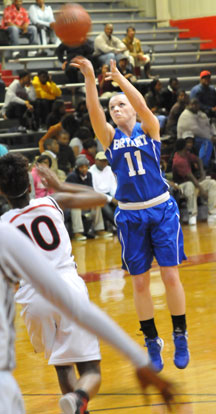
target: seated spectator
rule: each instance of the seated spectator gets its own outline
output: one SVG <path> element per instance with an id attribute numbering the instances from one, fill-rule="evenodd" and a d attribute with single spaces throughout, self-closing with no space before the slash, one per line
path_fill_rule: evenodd
<path id="1" fill-rule="evenodd" d="M 53 103 L 52 106 L 52 110 L 48 115 L 46 121 L 46 126 L 48 130 L 50 127 L 50 126 L 54 125 L 59 122 L 60 122 L 62 118 L 65 114 L 66 113 L 65 109 L 65 105 L 64 100 L 60 99 L 56 99 Z"/>
<path id="2" fill-rule="evenodd" d="M 2 114 L 5 119 L 18 119 L 21 127 L 25 127 L 26 125 L 24 114 L 27 111 L 31 112 L 34 111 L 34 106 L 36 98 L 35 90 L 31 82 L 30 75 L 28 71 L 21 71 L 19 75 L 19 79 L 14 79 L 7 89 L 4 104 L 2 108 Z"/>
<path id="3" fill-rule="evenodd" d="M 83 142 L 89 140 L 89 139 L 93 139 L 93 135 L 90 129 L 84 126 L 81 126 L 75 131 L 74 136 L 71 140 L 69 144 L 73 151 L 76 158 L 80 154 L 83 149 Z"/>
<path id="4" fill-rule="evenodd" d="M 62 91 L 61 90 L 56 84 L 56 83 L 52 81 L 51 77 L 46 70 L 40 70 L 37 76 L 34 76 L 32 83 L 35 89 L 37 98 L 39 101 L 40 113 L 40 117 L 41 125 L 45 125 L 48 114 L 51 112 L 52 106 L 53 103 L 56 98 L 62 95 Z"/>
<path id="5" fill-rule="evenodd" d="M 34 45 L 38 44 L 37 34 L 37 30 L 35 26 L 31 25 L 29 19 L 27 10 L 22 6 L 22 0 L 13 0 L 13 3 L 5 8 L 3 14 L 3 18 L 1 23 L 1 27 L 7 31 L 11 45 L 18 45 L 20 37 L 26 37 L 29 41 L 29 45 Z M 19 57 L 21 53 L 17 52 L 13 52 L 13 57 Z"/>
<path id="6" fill-rule="evenodd" d="M 109 67 L 107 64 L 103 64 L 101 70 L 101 71 L 98 76 L 99 92 L 99 96 L 102 98 L 106 98 L 108 99 L 116 93 L 116 89 L 112 84 L 112 80 L 106 80 L 107 72 L 109 71 Z"/>
<path id="7" fill-rule="evenodd" d="M 169 113 L 174 104 L 177 102 L 177 98 L 179 86 L 179 82 L 177 78 L 173 77 L 169 79 L 169 83 L 167 87 L 163 89 L 162 89 L 161 93 L 163 101 L 163 106 L 166 110 L 168 114 Z"/>
<path id="8" fill-rule="evenodd" d="M 185 92 L 184 90 L 179 90 L 177 94 L 177 101 L 172 107 L 170 111 L 167 119 L 165 133 L 172 136 L 172 137 L 177 138 L 177 125 L 178 119 L 181 114 L 185 108 L 188 102 L 188 96 Z"/>
<path id="9" fill-rule="evenodd" d="M 133 73 L 133 68 L 131 64 L 129 63 L 128 58 L 128 57 L 121 54 L 119 54 L 117 59 L 118 63 L 117 66 L 121 74 L 132 83 L 134 83 L 136 82 L 136 78 Z M 117 86 L 119 85 L 117 84 L 116 84 Z"/>
<path id="10" fill-rule="evenodd" d="M 37 29 L 39 39 L 41 45 L 46 45 L 49 43 L 55 44 L 59 44 L 60 42 L 55 33 L 52 27 L 55 20 L 52 9 L 51 5 L 46 6 L 44 0 L 36 0 L 36 4 L 32 4 L 28 10 L 30 19 L 33 25 L 35 25 Z M 47 54 L 45 50 L 40 50 L 40 56 L 46 56 Z"/>
<path id="11" fill-rule="evenodd" d="M 94 164 L 95 162 L 95 157 L 97 150 L 97 144 L 95 140 L 93 139 L 88 139 L 83 142 L 83 148 L 80 154 L 81 154 L 85 155 L 89 162 L 90 166 Z"/>
<path id="12" fill-rule="evenodd" d="M 177 125 L 177 139 L 182 138 L 184 132 L 190 130 L 194 134 L 195 140 L 195 147 L 199 153 L 199 157 L 202 161 L 205 169 L 208 168 L 211 157 L 212 156 L 213 146 L 212 142 L 214 143 L 216 137 L 214 135 L 214 131 L 207 116 L 204 112 L 199 109 L 199 102 L 195 97 L 189 101 L 189 103 L 179 117 Z"/>
<path id="13" fill-rule="evenodd" d="M 95 39 L 94 43 L 95 55 L 97 58 L 99 65 L 101 66 L 104 64 L 110 65 L 110 59 L 116 59 L 118 54 L 120 53 L 126 55 L 124 56 L 129 56 L 129 52 L 127 49 L 126 45 L 117 37 L 112 35 L 113 31 L 113 24 L 107 23 L 104 27 L 104 32 L 101 32 Z M 134 59 L 130 55 L 130 60 L 131 64 L 134 64 Z"/>
<path id="14" fill-rule="evenodd" d="M 206 177 L 203 167 L 202 161 L 194 154 L 190 153 L 190 150 L 193 144 L 193 133 L 187 130 L 184 134 L 182 139 L 177 140 L 176 145 L 176 151 L 174 155 L 172 168 L 173 170 L 173 181 L 178 184 L 187 200 L 187 207 L 189 215 L 189 225 L 196 225 L 197 219 L 197 198 L 198 194 L 203 198 L 208 200 L 208 222 L 216 222 L 216 181 Z"/>
<path id="15" fill-rule="evenodd" d="M 47 132 L 39 141 L 39 149 L 41 153 L 44 151 L 44 143 L 47 139 L 55 137 L 56 138 L 62 130 L 64 130 L 68 132 L 70 136 L 70 138 L 72 137 L 76 129 L 77 129 L 78 123 L 73 114 L 65 114 L 60 122 L 56 124 L 51 126 Z"/>
<path id="16" fill-rule="evenodd" d="M 51 170 L 53 170 L 61 181 L 63 182 L 64 181 L 66 176 L 64 172 L 58 168 L 58 158 L 57 158 L 59 151 L 59 144 L 56 138 L 53 138 L 55 137 L 47 139 L 44 143 L 44 149 L 45 149 L 42 153 L 42 155 L 47 155 L 50 157 L 51 161 Z"/>
<path id="17" fill-rule="evenodd" d="M 162 85 L 159 79 L 155 79 L 150 83 L 149 87 L 149 91 L 145 96 L 146 104 L 157 117 L 159 121 L 160 125 L 161 133 L 162 133 L 165 127 L 166 121 L 166 117 L 167 113 L 165 108 L 163 106 L 163 101 L 162 97 L 161 92 Z"/>
<path id="18" fill-rule="evenodd" d="M 211 81 L 211 72 L 205 70 L 200 73 L 200 83 L 192 88 L 190 94 L 190 99 L 196 98 L 199 102 L 200 106 L 200 110 L 206 113 L 208 117 L 215 117 L 216 115 L 216 91 L 214 86 L 210 85 Z"/>
<path id="19" fill-rule="evenodd" d="M 153 78 L 150 73 L 150 56 L 147 54 L 143 53 L 140 40 L 135 37 L 135 32 L 136 34 L 135 28 L 131 26 L 130 25 L 127 29 L 126 36 L 122 41 L 126 46 L 129 51 L 130 55 L 134 60 L 134 73 L 137 77 L 141 77 L 141 73 L 140 68 L 144 66 L 144 70 L 146 78 Z"/>
<path id="20" fill-rule="evenodd" d="M 94 45 L 92 40 L 88 39 L 87 38 L 86 42 L 78 46 L 72 47 L 70 47 L 62 43 L 58 46 L 55 52 L 59 60 L 62 64 L 62 70 L 64 70 L 67 78 L 70 83 L 75 83 L 84 82 L 84 80 L 83 76 L 79 70 L 77 68 L 70 66 L 71 60 L 76 56 L 83 56 L 91 61 L 92 61 L 93 65 L 95 65 L 95 59 L 93 55 L 94 51 Z"/>
<path id="21" fill-rule="evenodd" d="M 64 171 L 66 175 L 72 171 L 75 165 L 75 156 L 73 152 L 73 149 L 69 146 L 70 136 L 68 132 L 64 130 L 61 130 L 61 131 L 57 137 L 59 145 L 58 160 L 58 165 L 59 169 Z"/>
<path id="22" fill-rule="evenodd" d="M 0 73 L 0 102 L 3 102 L 5 98 L 6 85 L 5 84 L 3 80 L 2 81 L 2 76 Z"/>
<path id="23" fill-rule="evenodd" d="M 74 115 L 79 123 L 81 123 L 81 121 L 83 117 L 84 114 L 85 116 L 88 112 L 86 104 L 86 100 L 84 99 L 85 100 L 81 100 L 77 105 L 75 109 L 75 111 Z"/>
<path id="24" fill-rule="evenodd" d="M 31 172 L 31 174 L 33 178 L 33 182 L 35 193 L 35 198 L 45 197 L 46 196 L 53 193 L 53 190 L 49 189 L 48 188 L 44 186 L 43 182 L 42 182 L 40 174 L 38 172 L 37 168 L 37 164 L 43 165 L 44 166 L 48 168 L 51 168 L 52 163 L 51 158 L 47 155 L 39 155 L 41 156 L 35 158 L 35 164 L 32 169 Z"/>
<path id="25" fill-rule="evenodd" d="M 107 203 L 102 208 L 102 212 L 106 228 L 107 230 L 107 222 L 111 224 L 111 229 L 116 228 L 116 225 L 114 221 L 114 214 L 116 207 L 118 203 L 115 197 L 116 190 L 117 186 L 116 179 L 108 163 L 107 159 L 104 152 L 101 151 L 96 154 L 95 159 L 95 164 L 91 166 L 89 170 L 92 175 L 93 187 L 95 191 L 106 194 L 107 198 Z"/>
<path id="26" fill-rule="evenodd" d="M 86 240 L 88 236 L 92 237 L 97 236 L 104 238 L 111 237 L 113 234 L 105 231 L 102 213 L 100 207 L 98 207 L 87 211 L 83 211 L 79 209 L 71 209 L 71 215 L 73 231 L 73 238 L 78 241 Z M 89 162 L 84 154 L 77 157 L 75 169 L 66 179 L 67 182 L 74 183 L 82 185 L 86 185 L 92 187 L 92 175 L 88 170 Z M 83 224 L 84 217 L 90 218 L 92 222 L 91 231 L 88 230 L 87 235 L 83 234 L 85 230 L 84 229 L 84 222 Z"/>

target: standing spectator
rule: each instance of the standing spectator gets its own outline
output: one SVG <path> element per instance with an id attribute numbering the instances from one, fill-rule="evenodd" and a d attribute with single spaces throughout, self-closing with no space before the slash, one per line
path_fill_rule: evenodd
<path id="1" fill-rule="evenodd" d="M 185 92 L 184 90 L 179 90 L 177 94 L 177 101 L 172 107 L 169 113 L 166 124 L 166 131 L 165 129 L 166 134 L 170 134 L 172 137 L 177 138 L 177 124 L 179 117 L 185 108 L 188 102 L 188 96 Z"/>
<path id="2" fill-rule="evenodd" d="M 178 184 L 182 192 L 186 196 L 187 202 L 187 207 L 189 215 L 189 225 L 196 225 L 197 219 L 197 198 L 198 194 L 208 201 L 208 222 L 216 222 L 216 180 L 206 178 L 202 162 L 195 154 L 190 153 L 191 148 L 193 145 L 194 134 L 190 131 L 185 131 L 182 139 L 177 140 L 176 147 L 176 151 L 173 160 L 173 181 Z"/>
<path id="3" fill-rule="evenodd" d="M 165 127 L 167 116 L 166 118 L 167 113 L 166 110 L 163 105 L 163 101 L 161 93 L 162 85 L 159 79 L 155 79 L 150 83 L 149 88 L 149 93 L 148 91 L 146 95 L 145 93 L 145 99 L 148 106 L 158 119 L 159 120 L 161 133 L 162 133 Z"/>
<path id="4" fill-rule="evenodd" d="M 115 36 L 112 35 L 113 31 L 113 24 L 107 23 L 104 27 L 104 32 L 100 33 L 95 39 L 94 43 L 95 55 L 97 58 L 99 65 L 103 65 L 104 63 L 108 65 L 110 64 L 110 59 L 116 59 L 116 58 L 119 53 L 123 53 L 125 56 L 129 56 L 129 51 L 128 51 L 126 46 L 120 39 Z M 134 64 L 134 60 L 131 56 L 132 59 L 130 59 L 131 63 Z"/>
<path id="5" fill-rule="evenodd" d="M 50 126 L 54 125 L 59 122 L 60 122 L 62 118 L 65 114 L 66 113 L 65 108 L 65 104 L 63 99 L 57 99 L 53 102 L 52 106 L 52 110 L 48 115 L 47 119 L 46 120 L 46 126 L 48 130 L 50 127 Z"/>
<path id="6" fill-rule="evenodd" d="M 31 174 L 33 178 L 33 182 L 35 193 L 35 198 L 45 197 L 46 196 L 53 193 L 53 190 L 46 187 L 44 185 L 41 179 L 41 175 L 38 172 L 37 168 L 37 164 L 39 164 L 48 168 L 51 168 L 52 163 L 51 158 L 47 155 L 42 155 L 38 157 L 36 157 L 35 162 L 36 166 L 35 164 L 32 169 L 30 174 Z"/>
<path id="7" fill-rule="evenodd" d="M 204 112 L 199 109 L 199 102 L 196 98 L 192 98 L 187 106 L 181 114 L 178 120 L 177 127 L 177 139 L 182 138 L 184 132 L 190 130 L 194 134 L 195 140 L 195 146 L 199 153 L 199 157 L 202 161 L 205 168 L 208 168 L 212 153 L 213 149 L 212 141 L 215 141 L 214 131 L 207 116 Z"/>
<path id="8" fill-rule="evenodd" d="M 116 227 L 114 220 L 114 214 L 116 207 L 118 203 L 116 199 L 115 200 L 115 195 L 117 187 L 117 183 L 114 175 L 109 165 L 106 157 L 104 151 L 101 151 L 96 154 L 95 159 L 95 164 L 91 166 L 89 170 L 92 175 L 93 187 L 96 192 L 103 193 L 107 196 L 107 202 L 102 208 L 102 212 L 104 220 L 106 227 L 106 222 L 111 223 L 112 227 Z"/>
<path id="9" fill-rule="evenodd" d="M 197 98 L 199 102 L 201 110 L 206 113 L 208 117 L 215 117 L 216 115 L 216 93 L 215 89 L 216 88 L 211 85 L 210 86 L 211 80 L 211 72 L 205 70 L 200 73 L 200 83 L 192 88 L 190 94 L 190 99 Z"/>
<path id="10" fill-rule="evenodd" d="M 35 101 L 36 97 L 34 88 L 31 83 L 29 71 L 21 71 L 19 75 L 19 79 L 14 79 L 7 89 L 4 104 L 2 108 L 2 114 L 5 119 L 19 119 L 20 126 L 25 126 L 25 122 L 23 116 L 26 111 L 30 111 L 30 112 L 34 110 L 33 103 Z"/>
<path id="11" fill-rule="evenodd" d="M 59 169 L 64 171 L 66 175 L 72 171 L 75 165 L 75 156 L 72 149 L 69 145 L 70 136 L 68 132 L 64 130 L 62 130 L 57 137 L 59 146 L 58 159 L 58 165 Z"/>
<path id="12" fill-rule="evenodd" d="M 109 65 L 105 64 L 103 64 L 101 70 L 101 71 L 98 76 L 99 90 L 99 96 L 102 98 L 110 98 L 116 91 L 115 87 L 112 85 L 112 81 L 110 80 L 106 80 L 107 73 L 109 70 Z"/>
<path id="13" fill-rule="evenodd" d="M 168 88 L 162 89 L 161 93 L 163 101 L 163 105 L 167 112 L 168 114 L 172 107 L 177 101 L 177 97 L 179 86 L 179 82 L 177 78 L 173 77 L 169 79 L 169 83 L 167 87 Z"/>
<path id="14" fill-rule="evenodd" d="M 44 0 L 36 0 L 36 4 L 32 4 L 29 9 L 29 16 L 32 23 L 32 24 L 36 26 L 38 33 L 39 38 L 40 40 L 40 44 L 45 45 L 49 43 L 57 44 L 61 42 L 60 41 L 56 36 L 54 31 L 52 27 L 55 20 L 54 17 L 53 13 L 52 8 L 49 4 L 49 6 L 45 5 L 45 4 Z M 44 50 L 40 52 L 41 57 L 42 56 L 46 56 L 47 54 Z"/>
<path id="15" fill-rule="evenodd" d="M 77 69 L 71 66 L 70 65 L 71 60 L 77 55 L 86 57 L 94 63 L 94 59 L 93 55 L 94 51 L 94 45 L 92 40 L 88 39 L 87 38 L 86 42 L 78 46 L 72 47 L 70 47 L 62 43 L 58 46 L 55 52 L 55 53 L 59 60 L 62 64 L 62 70 L 64 70 L 67 78 L 69 82 L 74 83 L 84 82 L 83 81 L 83 77 Z"/>
<path id="16" fill-rule="evenodd" d="M 31 25 L 29 20 L 28 13 L 26 9 L 22 7 L 22 0 L 13 0 L 13 3 L 4 9 L 2 22 L 1 24 L 2 28 L 6 29 L 8 33 L 11 45 L 18 45 L 20 37 L 26 37 L 29 41 L 29 45 L 34 45 L 38 44 L 37 35 L 37 30 L 35 26 Z M 18 57 L 18 52 L 13 52 L 13 57 Z"/>
<path id="17" fill-rule="evenodd" d="M 104 230 L 104 223 L 101 209 L 102 208 L 98 207 L 90 210 L 72 209 L 71 211 L 72 227 L 73 227 L 74 239 L 78 241 L 86 240 L 87 236 L 83 234 L 85 230 L 84 229 L 84 223 L 83 221 L 84 217 L 90 217 L 92 221 L 92 226 L 90 234 L 93 236 L 92 231 L 94 231 L 95 235 L 103 238 L 107 238 L 112 236 L 113 234 Z M 92 182 L 92 175 L 88 170 L 89 162 L 84 154 L 77 157 L 75 169 L 66 179 L 67 182 L 93 187 Z"/>
<path id="18" fill-rule="evenodd" d="M 123 42 L 126 46 L 134 60 L 134 68 L 136 77 L 141 75 L 140 71 L 140 67 L 144 66 L 144 70 L 146 78 L 153 78 L 150 73 L 150 57 L 148 54 L 144 54 L 142 49 L 140 40 L 135 37 L 135 32 L 136 34 L 135 28 L 131 26 L 130 25 L 127 29 L 126 36 L 123 40 Z"/>
<path id="19" fill-rule="evenodd" d="M 84 154 L 88 160 L 90 165 L 90 166 L 94 164 L 95 164 L 95 157 L 97 150 L 97 144 L 95 140 L 90 138 L 90 139 L 84 141 L 83 144 L 83 149 L 81 152 L 81 154 Z"/>
<path id="20" fill-rule="evenodd" d="M 62 93 L 61 89 L 57 86 L 55 82 L 52 81 L 51 77 L 46 70 L 40 70 L 37 76 L 34 76 L 32 83 L 35 89 L 37 98 L 38 98 L 39 102 L 39 108 L 41 123 L 43 125 L 45 125 L 48 114 L 51 112 L 52 105 L 55 99 L 60 96 L 62 95 Z"/>

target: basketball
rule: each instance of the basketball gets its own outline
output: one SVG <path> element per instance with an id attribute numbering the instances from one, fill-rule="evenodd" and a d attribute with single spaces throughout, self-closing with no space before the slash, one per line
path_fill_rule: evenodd
<path id="1" fill-rule="evenodd" d="M 86 41 L 88 33 L 91 28 L 91 19 L 88 13 L 81 5 L 77 4 L 67 4 L 62 6 L 57 15 L 56 20 L 53 27 L 56 34 L 64 44 L 70 46 L 74 47 L 83 43 Z"/>

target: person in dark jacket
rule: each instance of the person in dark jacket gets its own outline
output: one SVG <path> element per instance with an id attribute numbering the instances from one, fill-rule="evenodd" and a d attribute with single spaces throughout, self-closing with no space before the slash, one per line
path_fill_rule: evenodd
<path id="1" fill-rule="evenodd" d="M 69 133 L 63 129 L 59 134 L 57 138 L 58 138 L 59 147 L 58 160 L 58 165 L 59 169 L 65 171 L 66 175 L 72 171 L 75 165 L 75 161 L 76 159 L 74 153 L 72 149 L 69 145 L 70 137 Z"/>
<path id="2" fill-rule="evenodd" d="M 177 95 L 179 87 L 179 82 L 177 78 L 175 77 L 171 77 L 169 80 L 168 86 L 166 88 L 162 89 L 161 94 L 163 102 L 163 106 L 166 110 L 168 114 L 169 112 L 172 107 L 177 101 Z"/>

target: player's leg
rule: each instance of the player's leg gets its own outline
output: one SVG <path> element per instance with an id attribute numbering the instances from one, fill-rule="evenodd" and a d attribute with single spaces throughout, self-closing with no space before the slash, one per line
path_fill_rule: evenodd
<path id="1" fill-rule="evenodd" d="M 74 368 L 71 366 L 55 366 L 57 372 L 60 386 L 63 394 L 65 394 L 59 401 L 60 406 L 64 414 L 73 414 L 74 411 L 77 414 L 82 414 L 86 412 L 87 405 L 89 400 L 95 396 L 99 389 L 101 382 L 100 361 L 89 361 L 85 362 L 81 362 L 76 364 L 80 376 L 79 379 L 76 378 Z"/>
<path id="2" fill-rule="evenodd" d="M 0 374 L 0 413 L 3 414 L 24 414 L 25 412 L 24 405 L 21 393 L 19 388 L 15 380 L 12 375 L 9 371 L 1 371 Z"/>

